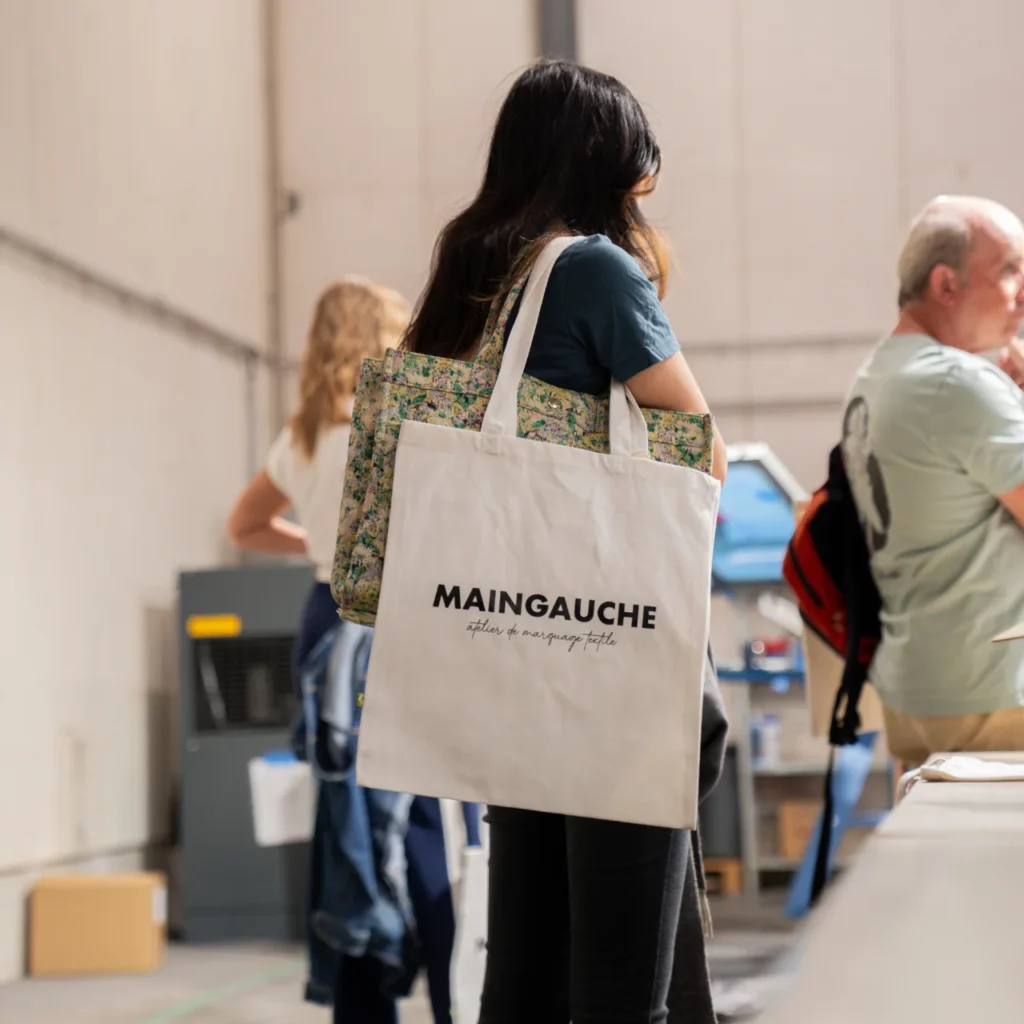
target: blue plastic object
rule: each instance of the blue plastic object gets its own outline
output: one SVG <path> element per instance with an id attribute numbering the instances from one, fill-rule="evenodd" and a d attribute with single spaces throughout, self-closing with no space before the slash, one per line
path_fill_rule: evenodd
<path id="1" fill-rule="evenodd" d="M 281 764 L 286 763 L 294 763 L 298 760 L 293 752 L 288 749 L 280 749 L 266 752 L 262 755 L 261 759 L 269 763 Z"/>
<path id="2" fill-rule="evenodd" d="M 750 668 L 730 669 L 718 667 L 717 676 L 720 682 L 748 683 L 753 684 L 768 685 L 777 691 L 781 688 L 782 692 L 787 691 L 790 684 L 802 685 L 804 681 L 804 673 L 802 668 L 795 668 L 791 670 L 771 671 Z"/>
<path id="3" fill-rule="evenodd" d="M 794 532 L 795 520 L 792 500 L 763 464 L 756 461 L 740 461 L 730 465 L 729 473 L 721 494 L 712 568 L 714 578 L 717 585 L 766 584 L 781 582 L 782 563 L 786 548 Z"/>
<path id="4" fill-rule="evenodd" d="M 466 846 L 471 847 L 478 847 L 482 846 L 480 830 L 481 818 L 480 805 L 476 803 L 462 803 L 462 809 L 467 838 Z"/>
<path id="5" fill-rule="evenodd" d="M 884 817 L 884 813 L 856 814 L 855 810 L 872 767 L 874 749 L 879 732 L 868 732 L 860 735 L 855 744 L 837 748 L 832 779 L 832 789 L 834 813 L 832 834 L 828 862 L 828 877 L 832 876 L 836 853 L 848 828 L 852 827 L 875 827 Z M 792 881 L 785 909 L 786 916 L 799 919 L 809 911 L 816 857 L 822 825 L 822 816 L 819 816 L 798 870 Z"/>

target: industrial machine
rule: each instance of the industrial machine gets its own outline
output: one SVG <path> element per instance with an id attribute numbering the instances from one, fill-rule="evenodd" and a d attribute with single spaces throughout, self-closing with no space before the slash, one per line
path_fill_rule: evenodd
<path id="1" fill-rule="evenodd" d="M 304 601 L 313 580 L 306 566 L 272 565 L 182 573 L 179 580 L 180 689 L 180 769 L 178 811 L 179 869 L 179 925 L 186 940 L 291 939 L 304 937 L 306 915 L 308 843 L 260 849 L 255 842 L 248 772 L 249 759 L 289 746 L 291 727 L 299 705 L 292 678 L 291 655 Z"/>
<path id="2" fill-rule="evenodd" d="M 758 815 L 754 781 L 758 751 L 752 746 L 751 686 L 765 685 L 782 692 L 803 681 L 800 616 L 786 597 L 781 565 L 795 526 L 795 504 L 808 495 L 767 444 L 730 445 L 728 477 L 722 491 L 712 564 L 712 591 L 727 597 L 742 646 L 738 651 L 717 651 L 719 681 L 735 684 L 730 702 L 732 738 L 720 784 L 701 809 L 706 854 L 711 861 L 742 861 L 746 891 L 756 892 L 759 886 Z M 753 623 L 760 618 L 782 627 L 789 639 L 775 642 L 758 635 Z"/>
<path id="3" fill-rule="evenodd" d="M 782 562 L 795 525 L 794 504 L 808 497 L 807 493 L 766 444 L 742 444 L 729 447 L 729 473 L 721 495 L 718 526 L 713 557 L 713 577 L 716 588 L 748 586 L 763 587 L 779 586 L 782 581 Z"/>

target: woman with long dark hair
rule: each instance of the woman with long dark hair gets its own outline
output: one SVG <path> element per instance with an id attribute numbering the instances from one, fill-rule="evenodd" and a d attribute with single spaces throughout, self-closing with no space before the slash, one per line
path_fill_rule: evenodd
<path id="1" fill-rule="evenodd" d="M 444 228 L 436 245 L 431 276 L 404 341 L 409 350 L 457 358 L 473 358 L 493 303 L 502 301 L 520 271 L 554 234 L 588 235 L 558 258 L 550 277 L 526 371 L 550 385 L 591 394 L 607 394 L 611 378 L 623 381 L 642 406 L 699 413 L 709 411 L 659 303 L 667 278 L 666 245 L 641 212 L 641 200 L 655 189 L 662 162 L 659 148 L 639 103 L 617 79 L 566 62 L 543 62 L 530 67 L 514 84 L 498 116 L 482 187 L 473 202 Z M 488 961 L 480 1024 L 652 1024 L 666 1021 L 681 902 L 688 869 L 689 835 L 684 831 L 492 807 Z M 724 480 L 726 451 L 717 434 L 712 474 Z"/>

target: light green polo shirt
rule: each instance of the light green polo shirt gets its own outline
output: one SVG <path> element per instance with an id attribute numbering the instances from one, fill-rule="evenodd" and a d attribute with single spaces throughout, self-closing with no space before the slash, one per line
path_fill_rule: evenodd
<path id="1" fill-rule="evenodd" d="M 884 704 L 905 714 L 947 716 L 989 712 L 1024 704 L 1024 641 L 993 645 L 990 638 L 1024 619 L 1024 532 L 997 499 L 1024 483 L 1024 394 L 1008 377 L 985 359 L 945 346 L 924 335 L 885 338 L 856 375 L 844 417 L 843 444 L 845 461 L 871 555 L 872 570 L 882 596 L 882 641 L 870 674 Z"/>

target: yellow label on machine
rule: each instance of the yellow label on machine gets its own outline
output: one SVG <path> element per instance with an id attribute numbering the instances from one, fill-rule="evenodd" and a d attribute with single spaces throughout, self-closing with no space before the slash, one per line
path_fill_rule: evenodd
<path id="1" fill-rule="evenodd" d="M 198 615 L 190 616 L 186 622 L 186 631 L 190 637 L 198 639 L 220 638 L 240 636 L 242 629 L 242 622 L 239 616 L 231 614 L 221 615 Z"/>

